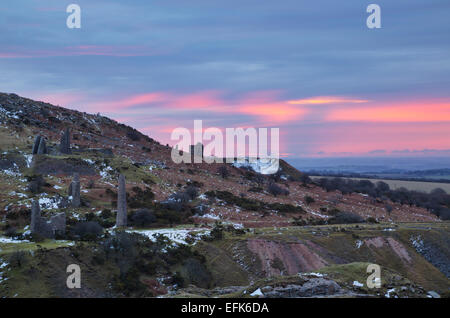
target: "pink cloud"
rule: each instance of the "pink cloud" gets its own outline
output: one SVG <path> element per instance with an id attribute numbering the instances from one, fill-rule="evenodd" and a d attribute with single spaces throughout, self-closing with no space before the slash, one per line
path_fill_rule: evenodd
<path id="1" fill-rule="evenodd" d="M 196 93 L 179 96 L 172 96 L 172 99 L 168 101 L 168 106 L 178 109 L 188 109 L 194 110 L 203 109 L 207 108 L 213 111 L 225 111 L 227 109 L 223 107 L 228 103 L 221 98 L 222 93 L 217 91 L 205 91 Z"/>
<path id="2" fill-rule="evenodd" d="M 191 114 L 213 113 L 217 115 L 213 121 L 219 129 L 224 129 L 223 118 L 227 117 L 227 122 L 236 118 L 242 127 L 280 127 L 281 151 L 287 154 L 292 152 L 292 144 L 297 148 L 307 146 L 310 153 L 324 151 L 328 154 L 346 153 L 363 154 L 376 149 L 382 149 L 388 152 L 400 149 L 421 149 L 430 148 L 439 150 L 450 149 L 450 102 L 446 100 L 436 100 L 380 102 L 358 102 L 364 99 L 345 98 L 346 102 L 338 107 L 307 107 L 314 104 L 313 100 L 326 100 L 321 97 L 313 97 L 306 99 L 311 102 L 294 103 L 284 99 L 275 91 L 254 92 L 231 99 L 222 91 L 203 91 L 183 94 L 161 91 L 155 91 L 120 97 L 110 100 L 93 101 L 89 96 L 73 92 L 40 94 L 36 93 L 23 94 L 27 96 L 62 106 L 75 106 L 86 111 L 102 113 L 117 120 L 138 128 L 142 132 L 164 143 L 170 143 L 170 134 L 175 127 L 192 128 L 193 118 Z M 302 121 L 317 123 L 306 128 L 301 128 Z M 343 99 L 328 99 L 328 105 Z M 308 136 L 308 141 L 299 140 L 299 135 Z"/>
<path id="3" fill-rule="evenodd" d="M 311 153 L 316 153 L 323 150 L 328 155 L 335 153 L 344 152 L 356 155 L 365 154 L 375 149 L 380 149 L 390 152 L 400 149 L 436 149 L 441 150 L 450 149 L 450 139 L 446 136 L 450 136 L 450 125 L 444 122 L 438 123 L 400 123 L 388 122 L 382 123 L 370 122 L 362 123 L 342 123 L 336 126 L 324 125 L 309 133 L 315 138 L 312 148 L 310 149 Z M 295 137 L 290 137 L 292 141 L 295 143 Z"/>
<path id="4" fill-rule="evenodd" d="M 369 102 L 369 100 L 353 98 L 352 97 L 332 96 L 315 96 L 317 97 L 313 97 L 304 99 L 292 100 L 288 101 L 289 104 L 300 105 L 311 105 L 332 104 L 356 104 L 365 103 Z"/>
<path id="5" fill-rule="evenodd" d="M 164 93 L 160 93 L 158 92 L 156 93 L 150 93 L 137 95 L 129 97 L 115 103 L 116 105 L 121 106 L 125 108 L 135 106 L 137 105 L 150 104 L 158 102 L 162 102 L 166 100 L 168 96 Z"/>
<path id="6" fill-rule="evenodd" d="M 308 110 L 300 106 L 290 104 L 285 101 L 276 98 L 276 94 L 272 92 L 255 92 L 233 100 L 227 100 L 220 91 L 204 91 L 182 95 L 165 92 L 153 92 L 129 96 L 118 100 L 93 103 L 93 108 L 106 112 L 111 111 L 122 113 L 123 112 L 132 112 L 136 113 L 143 112 L 151 108 L 165 109 L 169 111 L 177 110 L 184 111 L 203 111 L 226 114 L 249 115 L 261 121 L 278 124 L 296 120 L 303 118 L 308 112 Z"/>
<path id="7" fill-rule="evenodd" d="M 331 121 L 355 121 L 378 122 L 431 122 L 450 121 L 450 101 L 434 100 L 423 100 L 425 101 L 400 102 L 373 104 L 371 106 L 355 108 L 356 107 L 343 108 L 330 111 L 324 120 Z"/>

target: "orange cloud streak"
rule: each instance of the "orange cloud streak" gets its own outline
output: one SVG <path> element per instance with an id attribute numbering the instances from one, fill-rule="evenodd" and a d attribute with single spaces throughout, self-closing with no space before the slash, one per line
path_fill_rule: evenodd
<path id="1" fill-rule="evenodd" d="M 336 127 L 324 127 L 320 132 L 316 132 L 315 136 L 320 136 L 320 144 L 316 144 L 314 151 L 326 151 L 327 153 L 338 152 L 350 152 L 354 154 L 365 153 L 377 149 L 382 149 L 388 151 L 408 149 L 412 150 L 423 149 L 450 149 L 450 141 L 448 137 L 450 134 L 450 125 L 444 122 L 438 123 L 392 123 L 356 123 L 349 126 L 344 123 Z"/>
<path id="2" fill-rule="evenodd" d="M 353 104 L 366 103 L 370 101 L 368 100 L 360 99 L 356 99 L 348 97 L 326 96 L 318 96 L 316 97 L 309 98 L 307 99 L 291 100 L 287 102 L 288 104 L 301 105 L 307 105 L 328 104 L 342 104 L 349 103 Z"/>
<path id="3" fill-rule="evenodd" d="M 119 106 L 123 105 L 123 107 L 128 107 L 145 104 L 153 103 L 165 100 L 166 99 L 166 95 L 162 93 L 147 93 L 149 94 L 144 94 L 133 96 L 117 102 L 118 103 L 113 103 Z"/>
<path id="4" fill-rule="evenodd" d="M 243 106 L 238 108 L 238 112 L 248 115 L 259 117 L 265 121 L 280 123 L 300 119 L 307 114 L 307 110 L 305 109 L 290 106 L 283 103 L 269 103 L 267 104 L 259 104 Z"/>
<path id="5" fill-rule="evenodd" d="M 279 123 L 300 119 L 307 113 L 307 110 L 298 106 L 291 105 L 287 102 L 277 100 L 272 92 L 259 92 L 250 94 L 243 98 L 231 101 L 227 101 L 221 97 L 221 93 L 217 91 L 205 91 L 201 92 L 183 95 L 178 95 L 162 92 L 156 92 L 131 96 L 121 100 L 93 103 L 92 107 L 99 111 L 122 113 L 139 112 L 145 109 L 137 106 L 159 107 L 158 109 L 172 109 L 183 111 L 203 111 L 227 114 L 241 114 L 254 116 L 264 121 Z"/>
<path id="6" fill-rule="evenodd" d="M 349 108 L 332 110 L 326 117 L 326 121 L 356 121 L 379 122 L 435 122 L 450 121 L 450 102 L 439 102 L 427 101 L 429 102 L 411 103 L 405 103 L 359 108 Z"/>

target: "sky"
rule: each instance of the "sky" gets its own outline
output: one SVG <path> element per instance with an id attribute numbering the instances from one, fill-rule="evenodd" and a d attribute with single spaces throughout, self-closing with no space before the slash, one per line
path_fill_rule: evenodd
<path id="1" fill-rule="evenodd" d="M 232 128 L 237 127 L 280 128 L 280 154 L 286 158 L 344 156 L 369 156 L 450 155 L 450 2 L 446 0 L 324 0 L 314 1 L 292 0 L 273 1 L 263 0 L 121 0 L 2 0 L 0 4 L 0 91 L 19 95 L 90 113 L 99 113 L 131 126 L 163 143 L 176 144 L 169 137 L 175 127 L 192 128 L 194 119 L 202 119 L 204 127 Z M 366 27 L 367 5 L 375 3 L 381 7 L 381 29 L 370 29 Z M 73 2 L 81 7 L 81 29 L 68 29 L 66 7 Z"/>

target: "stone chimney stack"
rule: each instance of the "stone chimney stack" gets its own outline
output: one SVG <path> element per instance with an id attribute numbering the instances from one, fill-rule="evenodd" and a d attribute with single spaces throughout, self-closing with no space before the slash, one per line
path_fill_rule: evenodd
<path id="1" fill-rule="evenodd" d="M 74 173 L 74 176 L 71 186 L 72 206 L 75 207 L 80 207 L 81 203 L 80 190 L 80 180 L 79 173 Z"/>
<path id="2" fill-rule="evenodd" d="M 118 194 L 117 205 L 118 211 L 117 209 L 116 226 L 119 227 L 123 227 L 127 226 L 127 209 L 126 194 L 125 177 L 121 174 L 120 174 L 118 183 Z"/>
<path id="3" fill-rule="evenodd" d="M 40 139 L 38 148 L 37 153 L 38 155 L 47 154 L 47 148 L 46 144 L 45 139 L 46 138 L 42 137 Z"/>
<path id="4" fill-rule="evenodd" d="M 39 224 L 41 217 L 41 215 L 39 201 L 34 201 L 32 202 L 31 219 L 31 233 L 34 234 L 38 232 Z"/>
<path id="5" fill-rule="evenodd" d="M 33 146 L 32 150 L 32 154 L 34 155 L 38 153 L 38 151 L 41 139 L 41 136 L 37 135 L 39 136 L 36 136 Z"/>
<path id="6" fill-rule="evenodd" d="M 66 128 L 66 129 L 61 137 L 60 145 L 59 149 L 62 154 L 71 154 L 70 141 L 70 132 L 69 128 Z"/>
<path id="7" fill-rule="evenodd" d="M 191 163 L 202 163 L 203 161 L 204 146 L 202 143 L 198 143 L 195 145 L 191 145 L 190 148 L 191 159 Z"/>

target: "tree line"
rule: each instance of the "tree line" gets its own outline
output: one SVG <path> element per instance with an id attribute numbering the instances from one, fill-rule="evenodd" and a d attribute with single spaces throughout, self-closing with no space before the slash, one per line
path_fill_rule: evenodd
<path id="1" fill-rule="evenodd" d="M 365 194 L 375 199 L 385 202 L 390 201 L 404 205 L 421 207 L 426 209 L 443 220 L 450 220 L 450 194 L 447 194 L 442 188 L 437 188 L 429 193 L 413 190 L 409 190 L 403 187 L 393 190 L 387 183 L 380 181 L 374 183 L 368 180 L 356 180 L 339 178 L 321 178 L 315 181 L 317 184 L 328 192 L 338 190 L 343 194 L 358 193 Z"/>

